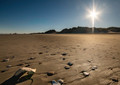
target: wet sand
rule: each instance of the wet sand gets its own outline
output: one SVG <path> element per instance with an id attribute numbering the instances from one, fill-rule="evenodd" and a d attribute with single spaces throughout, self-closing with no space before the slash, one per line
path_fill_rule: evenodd
<path id="1" fill-rule="evenodd" d="M 32 35 L 0 35 L 0 83 L 4 82 L 6 80 L 12 76 L 13 76 L 16 71 L 20 68 L 26 66 L 37 69 L 36 73 L 33 76 L 33 81 L 32 85 L 51 85 L 50 81 L 53 80 L 63 79 L 65 83 L 62 85 L 120 85 L 120 34 L 34 34 Z M 20 83 L 16 84 L 18 85 L 30 85 L 31 81 L 30 80 Z M 68 62 L 72 62 L 74 64 L 69 68 L 71 69 L 67 69 L 63 68 L 67 65 Z M 86 77 L 81 73 L 82 71 L 86 71 L 91 74 L 90 75 Z M 52 71 L 56 73 L 55 74 L 51 76 L 49 76 L 45 73 Z M 7 62 L 2 62 L 2 60 L 7 58 L 11 59 Z M 93 70 L 90 69 L 94 66 L 97 66 L 97 69 Z M 12 67 L 8 68 L 6 66 L 8 65 L 12 65 Z M 36 58 L 30 60 L 31 57 Z"/>

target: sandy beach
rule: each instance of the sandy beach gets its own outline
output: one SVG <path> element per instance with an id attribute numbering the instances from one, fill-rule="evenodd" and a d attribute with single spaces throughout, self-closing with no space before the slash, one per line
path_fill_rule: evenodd
<path id="1" fill-rule="evenodd" d="M 0 84 L 2 83 L 14 75 L 14 74 L 19 68 L 24 67 L 36 68 L 36 72 L 32 77 L 33 81 L 32 85 L 51 85 L 50 81 L 55 80 L 61 79 L 65 80 L 63 85 L 120 85 L 120 34 L 18 34 L 16 35 L 0 35 Z M 31 81 L 27 79 L 27 81 L 16 84 L 17 85 L 30 85 Z M 70 62 L 74 65 L 68 67 L 70 68 L 69 69 L 65 69 L 65 67 L 69 61 Z M 86 77 L 80 72 L 87 71 L 90 75 Z M 47 75 L 47 72 L 52 72 L 55 73 L 51 76 Z M 5 59 L 9 59 L 9 61 L 5 62 L 1 62 Z M 92 66 L 93 68 L 94 66 L 98 67 L 94 70 L 92 70 Z M 10 66 L 8 68 L 8 65 L 12 65 Z"/>

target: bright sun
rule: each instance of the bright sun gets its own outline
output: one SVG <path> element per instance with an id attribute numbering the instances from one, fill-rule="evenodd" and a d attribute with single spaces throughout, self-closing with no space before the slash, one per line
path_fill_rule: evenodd
<path id="1" fill-rule="evenodd" d="M 96 17 L 97 19 L 97 12 L 94 10 L 90 12 L 90 17 L 95 19 Z"/>
<path id="2" fill-rule="evenodd" d="M 95 21 L 95 20 L 99 20 L 99 16 L 101 13 L 102 12 L 95 9 L 97 9 L 95 5 L 94 4 L 94 0 L 93 0 L 93 4 L 91 5 L 93 5 L 91 9 L 87 9 L 88 12 L 87 17 L 90 18 L 91 18 L 92 22 L 92 33 L 94 33 Z"/>
<path id="3" fill-rule="evenodd" d="M 91 17 L 93 19 L 98 19 L 99 12 L 97 12 L 94 8 L 93 10 L 89 10 L 89 17 Z"/>

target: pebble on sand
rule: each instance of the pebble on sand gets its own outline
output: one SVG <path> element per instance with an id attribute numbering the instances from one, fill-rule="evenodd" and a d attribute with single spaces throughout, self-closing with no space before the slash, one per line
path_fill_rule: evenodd
<path id="1" fill-rule="evenodd" d="M 82 72 L 85 77 L 89 76 L 91 74 L 85 71 L 84 71 Z"/>
<path id="2" fill-rule="evenodd" d="M 97 66 L 94 66 L 90 69 L 95 70 L 97 69 Z"/>
<path id="3" fill-rule="evenodd" d="M 53 85 L 62 85 L 60 83 L 55 81 L 56 80 L 52 80 L 51 83 Z"/>
<path id="4" fill-rule="evenodd" d="M 43 52 L 39 52 L 39 54 L 43 54 Z"/>
<path id="5" fill-rule="evenodd" d="M 118 77 L 113 77 L 110 79 L 114 82 L 119 82 Z"/>
<path id="6" fill-rule="evenodd" d="M 62 85 L 64 82 L 64 80 L 60 79 L 56 82 L 55 80 L 52 80 L 51 83 L 53 85 Z"/>
<path id="7" fill-rule="evenodd" d="M 64 83 L 64 80 L 63 79 L 59 79 L 58 82 L 62 84 Z"/>
<path id="8" fill-rule="evenodd" d="M 34 60 L 35 58 L 36 57 L 31 57 L 27 60 Z"/>
<path id="9" fill-rule="evenodd" d="M 39 65 L 43 63 L 41 62 L 38 63 Z"/>
<path id="10" fill-rule="evenodd" d="M 13 66 L 12 65 L 8 65 L 5 67 L 9 68 Z"/>
<path id="11" fill-rule="evenodd" d="M 67 55 L 67 53 L 63 53 L 60 55 L 65 56 Z"/>
<path id="12" fill-rule="evenodd" d="M 93 61 L 91 60 L 86 60 L 90 63 Z"/>
<path id="13" fill-rule="evenodd" d="M 114 79 L 113 77 L 112 81 L 116 82 L 120 81 L 118 79 Z"/>
<path id="14" fill-rule="evenodd" d="M 2 63 L 3 62 L 7 62 L 11 59 L 8 58 L 7 59 L 3 59 Z"/>
<path id="15" fill-rule="evenodd" d="M 68 62 L 67 65 L 72 66 L 73 64 L 74 63 Z"/>
<path id="16" fill-rule="evenodd" d="M 20 63 L 22 64 L 17 64 L 17 66 L 23 66 L 25 64 Z"/>
<path id="17" fill-rule="evenodd" d="M 1 73 L 5 73 L 4 72 L 8 71 L 7 68 L 6 70 L 2 70 Z"/>
<path id="18" fill-rule="evenodd" d="M 70 69 L 70 66 L 67 65 L 63 68 L 67 69 Z"/>
<path id="19" fill-rule="evenodd" d="M 30 65 L 29 64 L 24 67 L 29 67 Z"/>
<path id="20" fill-rule="evenodd" d="M 49 76 L 51 76 L 55 75 L 55 72 L 54 71 L 49 71 L 51 72 L 47 72 L 48 77 Z"/>
<path id="21" fill-rule="evenodd" d="M 62 58 L 64 60 L 67 58 Z"/>

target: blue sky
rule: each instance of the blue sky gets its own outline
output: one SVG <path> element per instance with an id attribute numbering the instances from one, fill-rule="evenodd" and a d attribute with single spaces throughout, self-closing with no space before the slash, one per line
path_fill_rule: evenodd
<path id="1" fill-rule="evenodd" d="M 13 32 L 21 33 L 38 32 L 42 32 L 50 29 L 54 29 L 58 31 L 63 29 L 65 28 L 69 28 L 79 26 L 86 26 L 91 27 L 91 20 L 90 18 L 86 18 L 86 15 L 89 15 L 87 9 L 90 9 L 92 6 L 92 0 L 0 0 L 0 33 L 15 33 Z M 96 9 L 97 11 L 101 11 L 101 14 L 99 15 L 99 19 L 101 20 L 95 20 L 95 27 L 108 27 L 113 26 L 120 27 L 120 5 L 120 0 L 95 0 Z"/>

